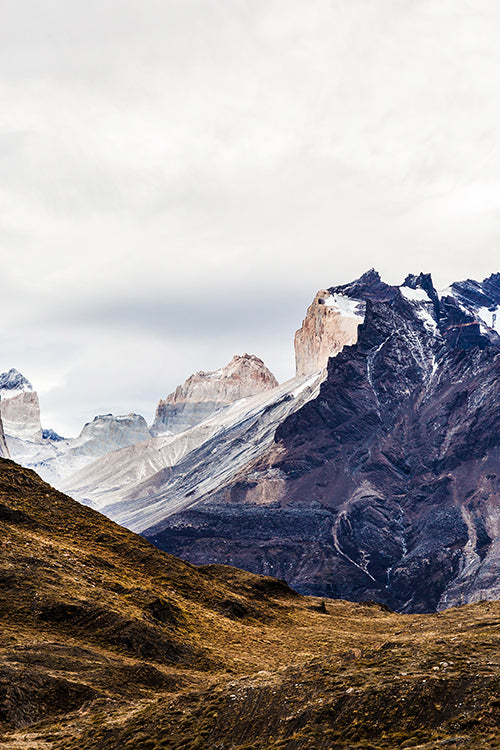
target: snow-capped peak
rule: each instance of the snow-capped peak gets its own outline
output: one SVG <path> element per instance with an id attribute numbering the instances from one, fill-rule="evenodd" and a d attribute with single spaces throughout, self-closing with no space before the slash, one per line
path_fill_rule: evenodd
<path id="1" fill-rule="evenodd" d="M 24 392 L 32 392 L 33 388 L 30 382 L 15 368 L 12 368 L 7 372 L 0 374 L 0 397 L 3 399 L 9 399 Z"/>

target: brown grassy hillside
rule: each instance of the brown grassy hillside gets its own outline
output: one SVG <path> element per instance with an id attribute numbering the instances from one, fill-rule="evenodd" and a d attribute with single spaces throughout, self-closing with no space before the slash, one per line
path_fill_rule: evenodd
<path id="1" fill-rule="evenodd" d="M 299 597 L 283 583 L 217 565 L 197 568 L 161 552 L 142 539 L 49 487 L 30 471 L 0 459 L 0 746 L 1 750 L 66 748 L 74 750 L 245 749 L 500 747 L 500 677 L 500 604 L 485 602 L 433 615 L 398 616 L 370 603 L 364 605 Z"/>

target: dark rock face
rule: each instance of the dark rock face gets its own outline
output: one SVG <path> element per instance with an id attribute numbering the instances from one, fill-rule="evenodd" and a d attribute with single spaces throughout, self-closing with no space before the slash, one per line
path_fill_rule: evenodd
<path id="1" fill-rule="evenodd" d="M 402 287 L 390 287 L 373 270 L 352 284 L 330 290 L 366 301 L 366 312 L 357 343 L 330 360 L 320 395 L 285 420 L 276 431 L 274 448 L 231 483 L 184 512 L 172 516 L 144 534 L 158 546 L 195 563 L 222 562 L 283 578 L 300 592 L 359 600 L 375 600 L 405 612 L 423 612 L 487 598 L 500 598 L 500 338 L 495 328 L 500 299 L 500 273 L 482 282 L 459 282 L 439 297 L 429 275 L 409 276 Z M 283 479 L 277 496 L 258 492 L 273 471 Z"/>
<path id="2" fill-rule="evenodd" d="M 10 457 L 8 447 L 7 445 L 3 427 L 3 424 L 0 415 L 0 457 L 8 458 Z"/>

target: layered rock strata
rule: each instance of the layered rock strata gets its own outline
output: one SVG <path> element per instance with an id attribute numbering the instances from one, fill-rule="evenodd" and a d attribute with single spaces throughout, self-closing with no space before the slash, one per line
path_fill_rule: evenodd
<path id="1" fill-rule="evenodd" d="M 254 355 L 245 354 L 234 356 L 229 365 L 212 372 L 199 372 L 191 376 L 187 380 L 165 399 L 159 401 L 151 431 L 155 435 L 167 432 L 178 433 L 190 428 L 236 401 L 275 388 L 278 384 L 277 380 L 264 364 L 262 360 Z"/>

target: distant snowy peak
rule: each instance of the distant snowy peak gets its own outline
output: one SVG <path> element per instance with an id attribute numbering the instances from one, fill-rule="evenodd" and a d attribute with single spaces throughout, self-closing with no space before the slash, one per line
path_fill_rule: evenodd
<path id="1" fill-rule="evenodd" d="M 55 486 L 65 477 L 108 453 L 133 444 L 137 444 L 149 439 L 151 435 L 145 420 L 140 414 L 132 414 L 115 416 L 111 414 L 99 415 L 85 425 L 77 438 L 63 439 L 52 430 L 44 430 L 40 441 L 15 439 L 7 435 L 11 456 L 22 465 L 35 469 L 41 477 Z M 3 403 L 2 409 L 11 404 L 16 404 L 16 399 Z"/>
<path id="2" fill-rule="evenodd" d="M 23 440 L 31 442 L 39 442 L 42 438 L 42 430 L 40 420 L 40 410 L 38 396 L 31 384 L 17 369 L 13 368 L 7 372 L 0 374 L 0 412 L 7 443 L 9 445 L 9 438 Z M 8 446 L 11 454 L 15 458 L 12 445 Z"/>
<path id="3" fill-rule="evenodd" d="M 12 368 L 7 372 L 0 374 L 0 397 L 3 399 L 12 398 L 24 392 L 33 392 L 33 388 L 30 382 L 16 369 Z"/>

